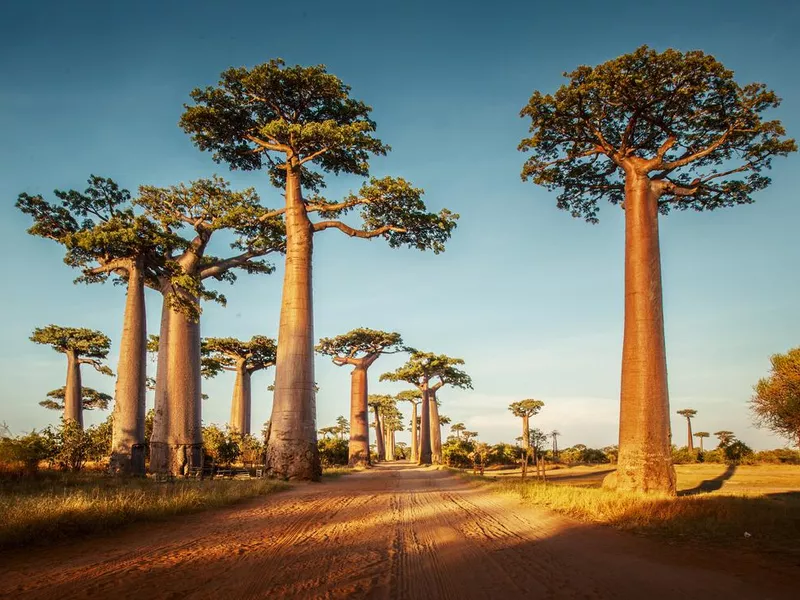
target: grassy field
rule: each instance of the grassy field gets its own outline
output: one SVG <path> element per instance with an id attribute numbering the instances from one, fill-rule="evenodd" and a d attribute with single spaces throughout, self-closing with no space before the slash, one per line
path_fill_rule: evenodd
<path id="1" fill-rule="evenodd" d="M 608 466 L 576 467 L 548 471 L 548 482 L 544 483 L 529 479 L 525 483 L 520 480 L 519 471 L 487 471 L 484 477 L 467 475 L 470 479 L 491 486 L 496 492 L 515 495 L 530 503 L 541 505 L 584 521 L 605 524 L 622 530 L 674 540 L 716 544 L 782 556 L 796 563 L 800 558 L 800 467 L 784 465 L 747 466 L 705 465 L 677 465 L 679 497 L 669 498 L 620 493 L 601 489 L 602 479 L 614 469 Z"/>
<path id="2" fill-rule="evenodd" d="M 38 543 L 70 538 L 80 535 L 110 531 L 134 522 L 166 519 L 176 515 L 223 506 L 245 499 L 277 491 L 288 487 L 285 483 L 265 479 L 247 480 L 178 480 L 159 484 L 153 478 L 130 479 L 116 478 L 97 473 L 43 473 L 39 478 L 0 482 L 0 548 L 31 543 Z"/>

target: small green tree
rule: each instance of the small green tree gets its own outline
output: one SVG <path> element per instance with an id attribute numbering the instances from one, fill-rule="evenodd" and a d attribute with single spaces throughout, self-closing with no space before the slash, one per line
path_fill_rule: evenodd
<path id="1" fill-rule="evenodd" d="M 363 328 L 357 328 L 345 334 L 330 338 L 322 338 L 316 348 L 317 352 L 332 357 L 333 363 L 339 366 L 349 365 L 353 367 L 351 374 L 351 393 L 350 420 L 352 431 L 348 441 L 350 466 L 363 466 L 369 464 L 369 442 L 368 369 L 381 355 L 398 353 L 405 350 L 400 333 L 388 332 Z"/>
<path id="2" fill-rule="evenodd" d="M 753 202 L 753 195 L 769 185 L 768 171 L 773 159 L 796 151 L 795 140 L 787 139 L 780 121 L 765 119 L 763 113 L 781 104 L 777 95 L 762 84 L 738 85 L 731 72 L 712 56 L 699 51 L 681 52 L 670 49 L 660 53 L 645 46 L 595 67 L 581 66 L 565 76 L 570 80 L 553 94 L 534 93 L 520 114 L 531 119 L 530 135 L 518 147 L 531 153 L 522 170 L 522 178 L 559 192 L 556 206 L 590 222 L 597 222 L 598 204 L 604 198 L 625 208 L 625 310 L 620 407 L 619 470 L 606 484 L 632 490 L 675 493 L 675 473 L 671 463 L 670 436 L 658 218 L 672 209 L 703 211 Z"/>
<path id="3" fill-rule="evenodd" d="M 324 173 L 368 176 L 370 156 L 386 154 L 389 148 L 373 135 L 376 127 L 367 105 L 350 97 L 350 88 L 320 65 L 310 67 L 288 66 L 278 59 L 250 68 L 231 68 L 222 73 L 218 86 L 192 90 L 193 105 L 187 106 L 180 124 L 201 150 L 211 150 L 216 161 L 226 161 L 233 169 L 252 170 L 267 169 L 272 183 L 284 190 L 285 207 L 270 213 L 285 216 L 287 237 L 286 256 L 272 420 L 273 427 L 268 454 L 272 473 L 284 477 L 317 480 L 320 474 L 316 440 L 313 351 L 312 251 L 314 233 L 334 228 L 353 238 L 385 238 L 391 247 L 407 246 L 441 253 L 459 217 L 445 209 L 437 213 L 429 212 L 422 200 L 422 191 L 401 178 L 374 178 L 340 202 L 333 202 L 314 194 L 304 196 L 303 189 L 317 192 L 324 184 Z M 363 225 L 356 228 L 344 222 L 341 217 L 359 207 Z"/>
<path id="4" fill-rule="evenodd" d="M 455 435 L 456 439 L 460 439 L 461 433 L 467 428 L 463 422 L 457 422 L 459 423 L 452 424 L 450 428 L 451 432 Z"/>
<path id="5" fill-rule="evenodd" d="M 718 438 L 719 442 L 719 447 L 723 448 L 729 445 L 735 441 L 736 437 L 732 431 L 725 430 L 721 430 L 713 433 Z"/>
<path id="6" fill-rule="evenodd" d="M 80 365 L 89 364 L 99 372 L 106 375 L 113 375 L 112 371 L 103 362 L 107 356 L 110 348 L 110 340 L 106 335 L 99 331 L 83 328 L 62 327 L 55 325 L 49 325 L 43 328 L 35 329 L 30 339 L 35 343 L 49 345 L 58 352 L 67 355 L 67 378 L 63 396 L 64 408 L 64 419 L 75 422 L 80 430 L 83 426 L 83 417 L 82 412 L 83 401 Z"/>
<path id="7" fill-rule="evenodd" d="M 760 379 L 754 387 L 755 392 L 750 401 L 750 408 L 753 413 L 757 426 L 766 428 L 792 441 L 800 447 L 800 347 L 789 350 L 786 354 L 776 354 L 770 357 L 771 371 L 768 377 Z"/>
<path id="8" fill-rule="evenodd" d="M 343 416 L 339 416 L 336 420 L 337 426 L 337 433 L 340 439 L 344 439 L 344 437 L 350 433 L 350 424 L 348 420 Z"/>
<path id="9" fill-rule="evenodd" d="M 112 397 L 109 395 L 87 387 L 81 387 L 81 406 L 82 410 L 93 410 L 95 409 L 106 410 Z M 65 407 L 66 388 L 62 387 L 47 393 L 47 399 L 39 402 L 40 406 L 49 409 L 63 411 Z"/>

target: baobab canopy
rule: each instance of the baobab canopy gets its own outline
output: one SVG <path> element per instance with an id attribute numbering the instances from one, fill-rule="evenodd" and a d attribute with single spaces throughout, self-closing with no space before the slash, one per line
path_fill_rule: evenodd
<path id="1" fill-rule="evenodd" d="M 522 177 L 559 192 L 558 207 L 570 211 L 573 216 L 597 222 L 598 200 L 605 198 L 615 205 L 624 201 L 624 171 L 634 168 L 649 175 L 660 187 L 659 211 L 666 213 L 670 208 L 704 210 L 752 202 L 751 194 L 766 187 L 770 181 L 762 172 L 769 170 L 773 156 L 784 156 L 797 149 L 794 140 L 785 139 L 785 130 L 779 121 L 763 120 L 762 113 L 781 104 L 777 95 L 758 82 L 742 86 L 733 80 L 733 72 L 702 51 L 682 52 L 670 49 L 660 53 L 643 45 L 634 52 L 593 67 L 585 65 L 566 75 L 570 80 L 553 94 L 534 93 L 520 115 L 531 118 L 530 137 L 522 141 L 518 148 L 533 153 L 522 169 Z"/>

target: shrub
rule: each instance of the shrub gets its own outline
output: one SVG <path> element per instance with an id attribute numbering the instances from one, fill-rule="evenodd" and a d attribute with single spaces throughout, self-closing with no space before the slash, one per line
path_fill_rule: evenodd
<path id="1" fill-rule="evenodd" d="M 698 462 L 698 455 L 693 451 L 689 451 L 688 447 L 677 448 L 676 446 L 672 446 L 672 458 L 673 464 L 692 464 Z"/>
<path id="2" fill-rule="evenodd" d="M 724 447 L 723 451 L 725 456 L 726 462 L 733 465 L 746 464 L 750 464 L 754 463 L 753 457 L 754 453 L 753 450 L 740 440 L 737 440 Z"/>
<path id="3" fill-rule="evenodd" d="M 0 471 L 9 471 L 21 469 L 26 475 L 34 475 L 38 470 L 40 462 L 53 459 L 56 451 L 52 436 L 45 435 L 34 430 L 25 435 L 15 437 L 7 436 L 0 438 Z"/>
<path id="4" fill-rule="evenodd" d="M 490 448 L 487 458 L 487 464 L 492 465 L 517 465 L 521 459 L 522 453 L 521 448 L 507 443 L 499 443 Z"/>
<path id="5" fill-rule="evenodd" d="M 323 467 L 340 466 L 348 464 L 348 459 L 349 455 L 348 448 L 348 440 L 335 437 L 323 438 L 318 440 L 318 446 L 321 462 Z"/>
<path id="6" fill-rule="evenodd" d="M 473 442 L 456 439 L 449 439 L 442 447 L 442 458 L 445 465 L 460 468 L 467 468 L 473 466 L 473 461 L 470 455 L 475 449 Z"/>
<path id="7" fill-rule="evenodd" d="M 774 464 L 789 464 L 796 465 L 800 464 L 800 452 L 784 448 L 779 449 L 769 450 L 756 452 L 754 458 L 756 462 Z"/>
<path id="8" fill-rule="evenodd" d="M 224 431 L 217 426 L 213 424 L 202 428 L 203 444 L 205 452 L 213 459 L 215 463 L 223 465 L 229 465 L 237 461 L 241 454 L 241 449 L 239 443 L 240 435 L 231 432 L 227 425 Z"/>

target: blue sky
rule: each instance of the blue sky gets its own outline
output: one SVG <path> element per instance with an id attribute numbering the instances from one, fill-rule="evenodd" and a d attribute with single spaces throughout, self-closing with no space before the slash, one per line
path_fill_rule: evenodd
<path id="1" fill-rule="evenodd" d="M 0 417 L 17 433 L 58 419 L 37 404 L 48 390 L 64 385 L 64 357 L 27 340 L 33 328 L 50 323 L 102 329 L 116 342 L 110 363 L 115 366 L 123 305 L 122 287 L 76 285 L 57 245 L 25 234 L 30 221 L 12 206 L 18 194 L 84 187 L 89 173 L 112 177 L 134 191 L 139 184 L 167 185 L 219 173 L 240 187 L 255 186 L 269 206 L 282 200 L 261 173 L 232 173 L 195 148 L 176 125 L 191 88 L 214 83 L 222 69 L 283 57 L 288 63 L 324 64 L 353 88 L 353 95 L 373 106 L 379 135 L 394 151 L 373 162 L 373 174 L 403 176 L 426 190 L 428 206 L 460 212 L 462 218 L 446 253 L 435 256 L 324 232 L 315 237 L 315 317 L 317 337 L 336 335 L 360 326 L 400 331 L 413 346 L 464 358 L 476 389 L 441 392 L 442 412 L 478 431 L 486 442 L 514 439 L 520 427 L 506 406 L 519 398 L 540 397 L 547 404 L 535 424 L 562 432 L 561 446 L 616 444 L 622 325 L 622 211 L 604 205 L 599 226 L 588 225 L 555 208 L 555 195 L 519 180 L 523 156 L 515 148 L 527 129 L 518 112 L 534 90 L 553 91 L 562 83 L 561 73 L 581 64 L 597 64 L 646 43 L 656 48 L 705 49 L 735 71 L 740 82 L 764 81 L 785 100 L 776 114 L 794 137 L 800 134 L 800 83 L 797 29 L 800 8 L 791 1 L 677 1 L 648 8 L 641 1 L 577 2 L 306 2 L 299 6 L 262 2 L 10 2 L 0 8 L 0 166 L 0 248 L 5 258 L 4 292 L 0 298 L 0 377 L 4 383 Z M 746 404 L 753 384 L 767 372 L 769 355 L 799 345 L 798 297 L 800 156 L 776 163 L 771 187 L 758 195 L 756 204 L 707 214 L 677 213 L 661 220 L 669 380 L 672 409 L 696 408 L 695 430 L 730 429 L 756 448 L 782 446 L 784 441 L 752 427 Z M 228 307 L 206 306 L 202 326 L 204 336 L 276 335 L 282 270 L 271 276 L 245 277 L 226 292 Z M 324 427 L 349 409 L 349 372 L 317 358 L 319 424 Z M 204 421 L 225 422 L 233 380 L 226 375 L 205 384 Z M 272 371 L 254 376 L 254 423 L 269 419 Z M 402 363 L 402 357 L 384 357 L 372 367 L 371 392 L 393 392 L 401 387 L 377 382 L 379 374 Z M 360 186 L 360 179 L 330 178 L 327 196 L 335 199 Z M 112 393 L 113 380 L 85 370 L 85 384 Z M 147 297 L 150 331 L 158 328 L 159 297 Z M 674 415 L 675 441 L 685 444 L 683 418 Z M 90 424 L 105 415 L 88 414 Z"/>

